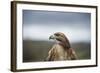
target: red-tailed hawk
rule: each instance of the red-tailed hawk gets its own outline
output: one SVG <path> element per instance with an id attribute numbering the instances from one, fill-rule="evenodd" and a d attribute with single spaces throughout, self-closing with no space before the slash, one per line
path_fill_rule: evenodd
<path id="1" fill-rule="evenodd" d="M 67 60 L 73 60 L 77 59 L 76 53 L 75 52 L 73 48 L 72 49 L 68 39 L 67 38 L 63 33 L 59 32 L 55 33 L 48 38 L 51 39 L 55 40 L 55 43 L 49 51 L 48 56 L 46 59 L 48 61 L 54 61 Z"/>

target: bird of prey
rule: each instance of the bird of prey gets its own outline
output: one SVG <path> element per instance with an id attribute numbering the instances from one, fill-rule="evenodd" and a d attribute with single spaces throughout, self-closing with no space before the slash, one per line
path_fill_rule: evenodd
<path id="1" fill-rule="evenodd" d="M 60 32 L 57 32 L 55 33 L 48 38 L 51 39 L 55 40 L 55 43 L 50 50 L 49 49 L 48 55 L 46 59 L 46 61 L 55 61 L 68 60 L 76 60 L 77 58 L 77 56 L 73 48 L 72 49 L 70 43 L 68 39 L 64 34 Z"/>

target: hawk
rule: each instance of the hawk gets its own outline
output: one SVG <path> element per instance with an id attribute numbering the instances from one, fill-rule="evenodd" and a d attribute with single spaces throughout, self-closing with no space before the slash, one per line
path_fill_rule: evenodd
<path id="1" fill-rule="evenodd" d="M 77 56 L 73 48 L 72 49 L 70 43 L 68 39 L 64 34 L 60 32 L 57 32 L 55 33 L 48 38 L 51 39 L 55 40 L 55 43 L 50 50 L 49 49 L 48 55 L 46 59 L 46 61 L 54 61 L 67 60 L 73 60 L 77 59 Z"/>

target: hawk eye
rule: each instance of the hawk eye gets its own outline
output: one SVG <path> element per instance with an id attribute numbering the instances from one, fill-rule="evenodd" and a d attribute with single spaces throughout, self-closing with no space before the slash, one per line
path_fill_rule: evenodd
<path id="1" fill-rule="evenodd" d="M 60 36 L 60 34 L 59 34 L 55 34 L 53 35 Z"/>

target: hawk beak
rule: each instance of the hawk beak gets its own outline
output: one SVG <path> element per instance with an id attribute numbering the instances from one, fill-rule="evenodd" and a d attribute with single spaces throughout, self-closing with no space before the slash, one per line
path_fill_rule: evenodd
<path id="1" fill-rule="evenodd" d="M 49 41 L 51 39 L 55 39 L 55 37 L 56 36 L 52 35 L 49 37 Z"/>

